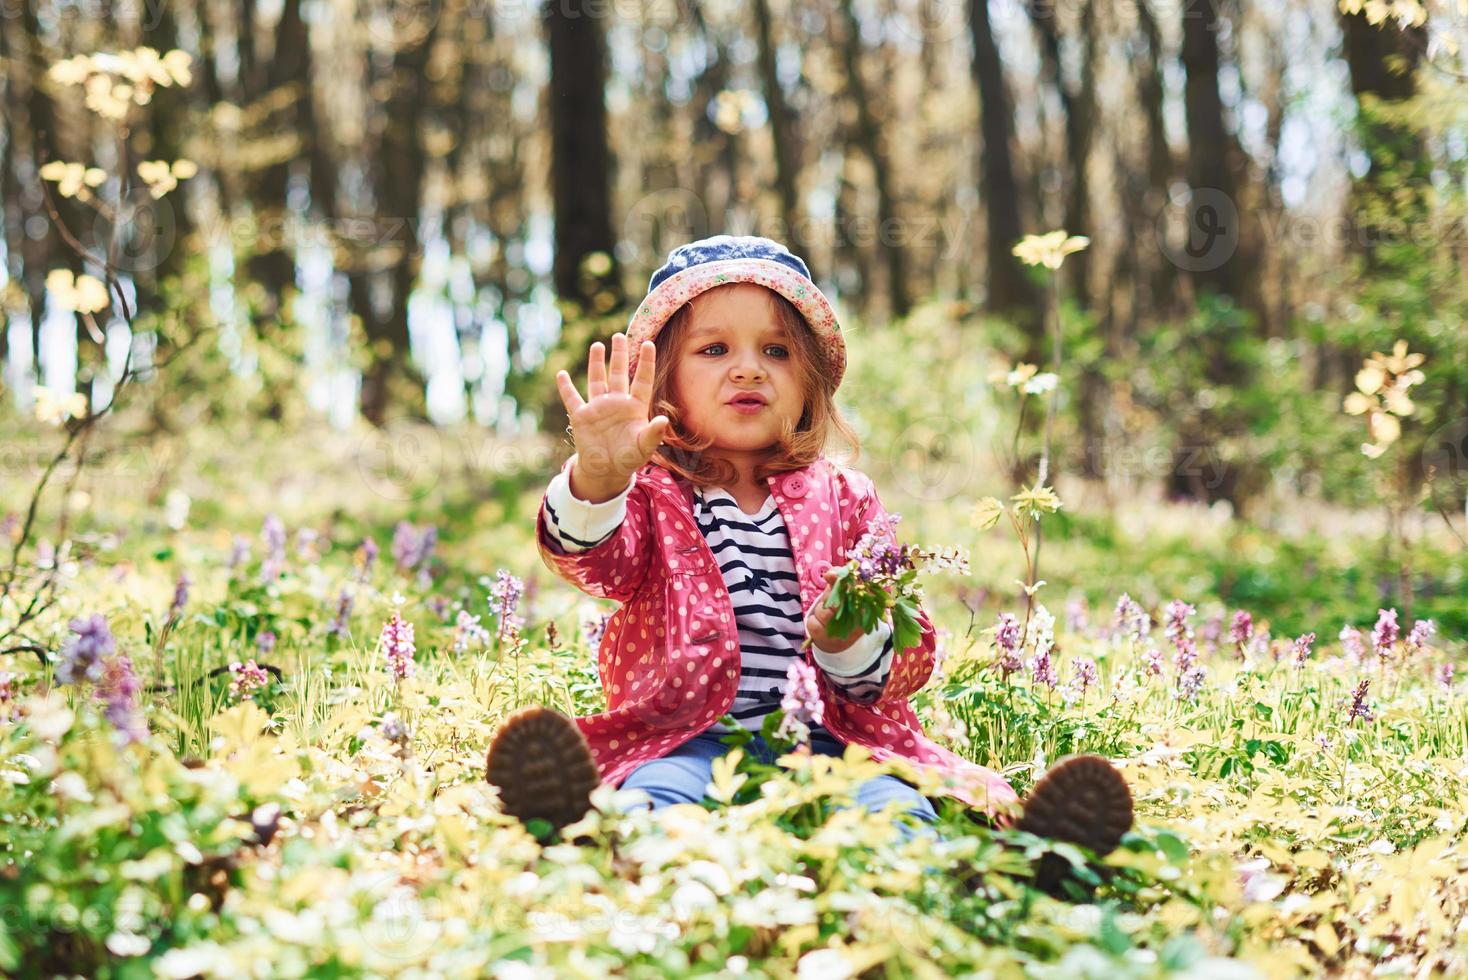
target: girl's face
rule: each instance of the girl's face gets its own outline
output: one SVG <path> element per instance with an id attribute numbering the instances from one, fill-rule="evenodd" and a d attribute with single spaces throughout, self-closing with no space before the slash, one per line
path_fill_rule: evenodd
<path id="1" fill-rule="evenodd" d="M 684 414 L 688 431 L 714 438 L 711 448 L 723 456 L 759 456 L 778 442 L 782 420 L 793 428 L 805 409 L 795 349 L 775 315 L 769 291 L 755 284 L 736 283 L 713 288 L 695 297 L 687 333 L 678 353 L 673 386 L 675 399 Z"/>

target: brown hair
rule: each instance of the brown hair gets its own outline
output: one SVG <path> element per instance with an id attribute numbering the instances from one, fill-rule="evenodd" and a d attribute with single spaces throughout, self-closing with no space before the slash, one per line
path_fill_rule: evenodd
<path id="1" fill-rule="evenodd" d="M 766 288 L 774 318 L 783 328 L 792 348 L 805 406 L 795 426 L 784 425 L 769 458 L 756 465 L 754 475 L 758 481 L 771 474 L 803 468 L 821 456 L 834 430 L 853 450 L 853 460 L 860 452 L 859 438 L 834 403 L 835 385 L 813 333 L 799 310 L 783 296 Z M 665 414 L 670 422 L 661 445 L 654 453 L 651 460 L 700 487 L 732 484 L 738 476 L 733 463 L 704 453 L 713 438 L 686 432 L 681 425 L 681 411 L 672 398 L 678 356 L 693 317 L 692 299 L 675 311 L 654 338 L 657 354 L 651 402 L 653 414 Z"/>

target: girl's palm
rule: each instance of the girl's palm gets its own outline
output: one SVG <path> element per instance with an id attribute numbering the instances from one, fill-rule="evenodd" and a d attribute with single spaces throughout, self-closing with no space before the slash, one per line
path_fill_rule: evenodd
<path id="1" fill-rule="evenodd" d="M 569 418 L 579 466 L 585 464 L 585 473 L 594 483 L 619 488 L 655 452 L 670 421 L 664 414 L 648 420 L 655 368 L 656 348 L 651 339 L 642 343 L 636 375 L 629 380 L 626 334 L 618 332 L 611 340 L 610 370 L 604 360 L 604 346 L 599 341 L 590 345 L 587 384 L 587 399 L 583 399 L 565 370 L 556 374 L 557 386 Z"/>

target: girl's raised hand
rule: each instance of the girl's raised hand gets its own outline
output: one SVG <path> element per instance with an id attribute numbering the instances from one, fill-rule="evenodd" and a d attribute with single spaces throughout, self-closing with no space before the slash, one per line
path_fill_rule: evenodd
<path id="1" fill-rule="evenodd" d="M 639 353 L 637 374 L 629 380 L 627 338 L 621 331 L 611 338 L 610 368 L 604 360 L 605 347 L 600 341 L 590 344 L 587 383 L 587 398 L 583 400 L 568 373 L 562 369 L 556 376 L 557 387 L 569 417 L 577 458 L 570 475 L 571 491 L 577 498 L 595 503 L 611 499 L 624 490 L 635 471 L 646 463 L 656 450 L 671 420 L 662 414 L 648 420 L 655 368 L 656 346 L 651 340 L 644 341 Z"/>

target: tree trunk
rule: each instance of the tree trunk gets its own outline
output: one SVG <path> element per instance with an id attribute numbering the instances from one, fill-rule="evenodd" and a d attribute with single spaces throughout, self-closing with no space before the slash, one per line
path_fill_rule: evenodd
<path id="1" fill-rule="evenodd" d="M 1426 43 L 1426 28 L 1401 28 L 1391 21 L 1376 27 L 1368 23 L 1364 13 L 1340 15 L 1352 90 L 1359 107 L 1358 132 L 1370 161 L 1367 173 L 1352 185 L 1352 212 L 1359 215 L 1362 205 L 1383 193 L 1383 179 L 1393 163 L 1406 165 L 1409 173 L 1399 176 L 1393 213 L 1409 221 L 1426 206 L 1422 199 L 1430 169 L 1419 134 L 1412 128 L 1381 118 L 1374 108 L 1377 103 L 1387 106 L 1401 103 L 1415 95 L 1415 71 Z M 1355 222 L 1351 246 L 1367 260 L 1369 269 L 1379 269 L 1377 249 L 1382 230 L 1374 225 Z M 1409 204 L 1405 198 L 1409 193 L 1415 199 Z"/>
<path id="2" fill-rule="evenodd" d="M 425 69 L 439 23 L 434 21 L 423 38 L 401 42 L 395 54 L 383 112 L 383 125 L 377 162 L 375 194 L 380 236 L 400 245 L 389 268 L 370 275 L 385 277 L 389 299 L 385 317 L 369 302 L 372 314 L 367 323 L 372 358 L 362 380 L 362 414 L 375 425 L 382 425 L 400 397 L 410 401 L 400 406 L 415 417 L 423 413 L 424 379 L 411 363 L 407 303 L 421 263 L 421 244 L 418 233 L 425 162 L 419 131 L 419 118 L 425 98 Z"/>
<path id="3" fill-rule="evenodd" d="M 612 160 L 608 144 L 605 99 L 606 66 L 600 7 L 590 0 L 549 0 L 543 9 L 550 56 L 549 106 L 552 135 L 551 165 L 555 219 L 554 281 L 558 295 L 591 312 L 604 315 L 625 306 L 611 223 Z M 600 255 L 597 263 L 585 261 L 592 255 Z"/>
<path id="4" fill-rule="evenodd" d="M 758 61 L 764 99 L 767 107 L 775 161 L 776 183 L 785 238 L 790 238 L 800 226 L 799 221 L 798 177 L 801 157 L 794 117 L 778 77 L 769 0 L 753 0 L 759 51 Z"/>
<path id="5" fill-rule="evenodd" d="M 284 314 L 286 297 L 295 285 L 295 258 L 284 230 L 288 227 L 287 192 L 291 160 L 283 159 L 265 165 L 255 176 L 249 198 L 262 233 L 257 240 L 257 250 L 249 257 L 246 268 L 249 280 L 263 290 L 264 303 L 253 309 L 256 332 L 268 338 L 280 324 Z M 309 33 L 301 15 L 301 0 L 284 0 L 276 30 L 273 54 L 264 71 L 262 99 L 288 91 L 288 101 L 261 124 L 264 131 L 299 133 L 303 141 L 311 139 L 314 129 L 310 103 L 312 95 Z M 278 414 L 278 405 L 271 405 L 271 415 Z"/>
<path id="6" fill-rule="evenodd" d="M 873 106 L 873 98 L 862 75 L 862 48 L 859 22 L 851 0 L 842 0 L 844 27 L 842 53 L 848 88 L 856 109 L 856 129 L 853 140 L 867 158 L 872 169 L 877 210 L 877 238 L 886 273 L 890 311 L 894 317 L 905 317 L 912 308 L 908 290 L 906 253 L 903 244 L 905 237 L 896 209 L 895 193 L 892 187 L 891 170 L 881 139 L 880 127 Z"/>
<path id="7" fill-rule="evenodd" d="M 987 0 L 970 0 L 969 11 L 973 47 L 972 72 L 979 96 L 981 142 L 979 185 L 981 205 L 985 210 L 987 222 L 987 278 L 989 311 L 1011 318 L 1024 329 L 1027 339 L 1026 360 L 1038 363 L 1043 351 L 1041 304 L 1037 290 L 1024 267 L 1010 251 L 1023 235 L 1019 204 L 1020 195 L 1013 152 L 1013 119 L 1010 99 L 1003 75 L 1003 68 L 991 26 Z"/>

